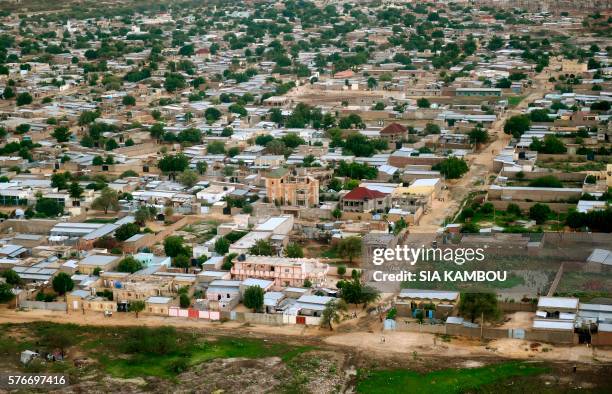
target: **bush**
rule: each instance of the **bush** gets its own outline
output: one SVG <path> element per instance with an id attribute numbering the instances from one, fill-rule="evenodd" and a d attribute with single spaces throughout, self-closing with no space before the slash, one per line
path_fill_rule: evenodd
<path id="1" fill-rule="evenodd" d="M 520 207 L 517 204 L 511 203 L 507 205 L 507 212 L 514 215 L 519 216 L 522 214 Z"/>
<path id="2" fill-rule="evenodd" d="M 512 134 L 514 138 L 519 138 L 524 132 L 528 130 L 531 124 L 530 118 L 525 115 L 515 115 L 507 120 L 504 126 L 504 132 L 507 134 Z"/>
<path id="3" fill-rule="evenodd" d="M 529 211 L 529 217 L 534 220 L 535 220 L 538 225 L 544 223 L 552 211 L 548 205 L 539 203 L 537 203 L 531 207 Z"/>
<path id="4" fill-rule="evenodd" d="M 432 167 L 433 170 L 437 170 L 448 179 L 458 179 L 469 170 L 467 163 L 462 159 L 453 156 L 448 158 L 433 166 Z"/>
<path id="5" fill-rule="evenodd" d="M 538 187 L 559 188 L 563 188 L 563 184 L 555 177 L 551 175 L 547 175 L 547 176 L 540 177 L 533 180 L 529 182 L 529 186 L 532 187 Z"/>
<path id="6" fill-rule="evenodd" d="M 174 327 L 162 327 L 154 328 L 138 327 L 130 329 L 124 343 L 124 350 L 126 353 L 139 354 L 151 354 L 164 355 L 176 350 L 177 346 L 178 336 Z"/>

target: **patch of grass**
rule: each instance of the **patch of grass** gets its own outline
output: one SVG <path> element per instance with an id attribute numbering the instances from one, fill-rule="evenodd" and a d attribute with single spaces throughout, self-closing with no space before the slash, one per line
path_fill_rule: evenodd
<path id="1" fill-rule="evenodd" d="M 37 349 L 41 345 L 34 345 L 43 338 L 53 333 L 61 333 L 72 339 L 65 349 L 69 352 L 78 350 L 89 358 L 97 360 L 97 367 L 113 377 L 126 378 L 153 376 L 165 379 L 173 379 L 180 373 L 195 365 L 215 359 L 232 358 L 249 358 L 254 359 L 274 356 L 279 357 L 285 362 L 291 362 L 296 356 L 314 349 L 310 346 L 295 346 L 256 339 L 221 337 L 203 339 L 197 335 L 169 327 L 98 327 L 41 322 L 24 324 L 8 324 L 0 325 L 0 355 L 13 356 L 24 349 Z M 11 331 L 20 332 L 20 336 L 29 340 L 17 340 L 10 335 Z M 61 368 L 58 363 L 47 364 L 44 369 Z M 52 350 L 42 345 L 41 350 Z"/>
<path id="2" fill-rule="evenodd" d="M 520 362 L 508 362 L 479 368 L 459 369 L 446 369 L 423 374 L 414 371 L 402 369 L 396 370 L 381 370 L 368 372 L 361 376 L 356 388 L 358 393 L 404 393 L 413 392 L 422 394 L 433 393 L 461 393 L 476 390 L 484 386 L 503 382 L 515 377 L 534 376 L 547 372 L 548 368 L 536 364 Z"/>
<path id="3" fill-rule="evenodd" d="M 526 97 L 524 96 L 510 96 L 512 97 L 507 97 L 509 106 L 511 107 L 515 107 Z"/>
<path id="4" fill-rule="evenodd" d="M 216 341 L 207 341 L 191 344 L 180 352 L 174 352 L 162 355 L 154 354 L 138 354 L 127 357 L 110 357 L 106 355 L 99 357 L 100 363 L 108 373 L 115 377 L 126 378 L 149 376 L 171 379 L 181 372 L 175 367 L 179 365 L 192 366 L 215 359 L 234 358 L 260 358 L 276 356 L 281 357 L 285 363 L 299 354 L 311 350 L 310 346 L 295 347 L 278 344 L 268 344 L 261 340 L 222 338 Z"/>
<path id="5" fill-rule="evenodd" d="M 340 257 L 336 249 L 337 248 L 331 248 L 321 252 L 321 257 L 332 259 L 336 259 L 340 258 Z"/>

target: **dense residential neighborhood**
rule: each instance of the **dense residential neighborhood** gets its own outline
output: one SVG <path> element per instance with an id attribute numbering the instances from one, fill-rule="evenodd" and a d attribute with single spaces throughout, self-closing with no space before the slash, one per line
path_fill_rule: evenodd
<path id="1" fill-rule="evenodd" d="M 0 1 L 0 279 L 1 369 L 23 373 L 65 373 L 72 391 L 331 392 L 529 392 L 536 385 L 558 392 L 577 390 L 607 391 L 612 360 L 612 50 L 610 1 L 517 0 L 397 1 L 160 1 L 71 0 L 54 4 L 39 0 Z M 422 367 L 409 370 L 408 357 Z"/>

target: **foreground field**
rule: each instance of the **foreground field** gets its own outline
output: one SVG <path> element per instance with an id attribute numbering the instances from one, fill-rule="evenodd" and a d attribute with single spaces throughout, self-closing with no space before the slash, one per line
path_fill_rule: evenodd
<path id="1" fill-rule="evenodd" d="M 410 358 L 364 352 L 348 346 L 337 346 L 318 340 L 240 335 L 231 337 L 193 329 L 178 329 L 171 327 L 103 327 L 41 322 L 37 323 L 5 324 L 0 327 L 0 370 L 4 372 L 60 373 L 68 375 L 71 385 L 66 391 L 181 392 L 328 393 L 348 392 L 375 393 L 419 392 L 428 393 L 495 392 L 522 392 L 529 387 L 543 387 L 545 392 L 564 392 L 579 388 L 594 392 L 605 392 L 612 388 L 608 377 L 612 369 L 607 365 L 581 365 L 576 373 L 571 373 L 573 365 L 547 362 L 523 361 L 505 361 L 495 358 L 464 358 L 457 356 L 441 359 L 413 354 Z M 36 360 L 23 367 L 19 361 L 19 353 L 26 349 L 65 355 L 64 361 L 46 362 Z"/>

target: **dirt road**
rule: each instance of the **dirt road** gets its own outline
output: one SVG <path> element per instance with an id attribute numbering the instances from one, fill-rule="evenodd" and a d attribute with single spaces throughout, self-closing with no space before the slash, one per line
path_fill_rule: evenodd
<path id="1" fill-rule="evenodd" d="M 276 326 L 243 324 L 234 322 L 214 322 L 156 316 L 141 315 L 137 320 L 133 314 L 116 313 L 110 318 L 103 317 L 101 313 L 71 313 L 35 310 L 29 311 L 20 311 L 0 309 L 0 323 L 22 323 L 46 321 L 61 323 L 102 326 L 157 326 L 170 325 L 178 328 L 195 329 L 221 335 L 235 334 L 244 336 L 251 335 L 267 338 L 285 337 L 325 344 L 350 347 L 363 352 L 390 353 L 397 354 L 451 357 L 491 357 L 517 359 L 561 360 L 584 363 L 612 362 L 612 349 L 601 350 L 583 345 L 569 346 L 555 346 L 544 344 L 532 349 L 528 341 L 509 339 L 499 339 L 484 344 L 476 339 L 456 338 L 444 339 L 428 333 L 402 332 L 382 332 L 380 324 L 371 324 L 366 318 L 350 320 L 343 324 L 349 325 L 350 332 L 344 332 L 342 325 L 331 331 L 318 327 L 308 327 L 297 325 Z"/>
<path id="2" fill-rule="evenodd" d="M 480 151 L 469 154 L 466 158 L 469 164 L 469 171 L 460 179 L 456 181 L 444 181 L 447 188 L 441 195 L 442 201 L 435 200 L 430 210 L 421 219 L 419 225 L 411 228 L 411 233 L 431 234 L 431 241 L 436 230 L 443 226 L 445 219 L 454 215 L 458 210 L 462 202 L 467 196 L 470 191 L 486 190 L 489 183 L 489 176 L 493 174 L 493 158 L 509 145 L 512 136 L 503 133 L 503 128 L 507 119 L 515 115 L 521 114 L 532 101 L 542 98 L 549 88 L 548 71 L 544 71 L 535 77 L 533 87 L 530 93 L 515 107 L 503 112 L 488 130 L 491 139 L 491 143 L 481 148 Z"/>

